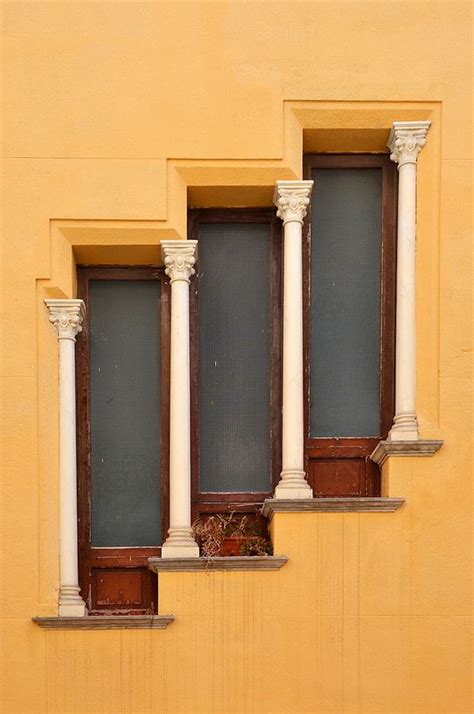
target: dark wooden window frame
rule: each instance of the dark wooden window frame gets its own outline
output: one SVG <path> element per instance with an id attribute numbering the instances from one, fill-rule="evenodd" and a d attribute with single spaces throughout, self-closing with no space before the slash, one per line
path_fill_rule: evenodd
<path id="1" fill-rule="evenodd" d="M 160 483 L 163 542 L 169 526 L 169 406 L 170 287 L 163 268 L 111 266 L 92 267 L 78 265 L 78 296 L 86 302 L 86 314 L 82 332 L 77 340 L 76 359 L 77 422 L 78 444 L 78 519 L 79 575 L 82 596 L 93 614 L 149 614 L 157 611 L 157 589 L 156 576 L 148 568 L 148 557 L 161 555 L 161 547 L 91 547 L 91 508 L 90 411 L 89 345 L 88 298 L 90 280 L 160 280 L 160 346 L 161 378 L 160 391 L 161 433 L 156 437 L 160 439 L 160 457 L 161 475 L 157 473 Z M 132 580 L 140 576 L 141 590 L 141 602 L 133 606 L 102 604 L 97 601 L 97 579 L 101 571 L 121 577 L 125 588 L 127 587 L 127 572 Z M 129 579 L 129 587 L 133 586 Z"/>
<path id="2" fill-rule="evenodd" d="M 376 445 L 387 436 L 392 423 L 394 411 L 395 337 L 396 242 L 397 192 L 397 168 L 386 154 L 361 155 L 357 154 L 307 154 L 304 158 L 304 179 L 311 179 L 313 168 L 380 168 L 382 172 L 382 235 L 381 260 L 380 383 L 380 438 L 319 438 L 310 436 L 310 333 L 311 281 L 310 277 L 311 261 L 311 205 L 304 223 L 304 278 L 303 282 L 304 298 L 304 343 L 305 365 L 305 463 L 308 479 L 313 487 L 315 496 L 375 496 L 380 494 L 380 476 L 378 467 L 369 457 Z M 332 460 L 344 460 L 345 474 L 334 482 L 334 490 L 320 489 L 315 477 L 318 462 Z M 317 201 L 317 185 L 314 186 L 314 197 Z"/>
<path id="3" fill-rule="evenodd" d="M 202 492 L 199 488 L 199 406 L 198 402 L 199 384 L 199 245 L 196 275 L 191 279 L 191 297 L 190 301 L 191 319 L 191 424 L 192 446 L 191 464 L 192 472 L 192 514 L 193 520 L 202 515 L 216 513 L 257 513 L 266 498 L 271 497 L 280 475 L 281 467 L 281 355 L 282 333 L 282 272 L 281 249 L 282 235 L 281 222 L 276 217 L 275 209 L 269 208 L 259 209 L 255 208 L 229 209 L 215 208 L 217 209 L 191 209 L 188 214 L 188 236 L 199 241 L 199 223 L 265 223 L 271 226 L 272 247 L 270 276 L 271 282 L 271 317 L 272 323 L 271 346 L 271 368 L 270 372 L 271 388 L 270 402 L 271 488 L 268 492 Z M 250 254 L 247 259 L 253 260 Z"/>

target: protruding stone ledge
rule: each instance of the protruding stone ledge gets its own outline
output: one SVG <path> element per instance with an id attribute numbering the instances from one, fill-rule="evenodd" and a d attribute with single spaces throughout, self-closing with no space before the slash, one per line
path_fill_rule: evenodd
<path id="1" fill-rule="evenodd" d="M 248 571 L 277 570 L 284 566 L 288 559 L 286 556 L 230 556 L 228 557 L 217 557 L 209 558 L 205 557 L 195 558 L 161 558 L 153 557 L 148 559 L 149 568 L 153 571 L 158 573 L 163 572 L 184 572 L 207 571 Z"/>
<path id="2" fill-rule="evenodd" d="M 405 501 L 405 498 L 365 497 L 359 498 L 323 498 L 303 499 L 299 500 L 295 499 L 269 499 L 265 500 L 262 510 L 262 514 L 271 520 L 274 513 L 284 513 L 316 512 L 327 513 L 352 512 L 393 512 L 402 506 Z"/>
<path id="3" fill-rule="evenodd" d="M 57 630 L 93 630 L 128 629 L 164 629 L 175 620 L 174 615 L 117 615 L 115 616 L 96 616 L 74 617 L 36 617 L 31 619 L 39 626 L 44 629 Z"/>
<path id="4" fill-rule="evenodd" d="M 381 467 L 389 456 L 415 457 L 426 456 L 431 456 L 440 449 L 444 442 L 441 440 L 427 440 L 405 441 L 394 441 L 386 440 L 380 442 L 371 454 L 370 458 Z"/>

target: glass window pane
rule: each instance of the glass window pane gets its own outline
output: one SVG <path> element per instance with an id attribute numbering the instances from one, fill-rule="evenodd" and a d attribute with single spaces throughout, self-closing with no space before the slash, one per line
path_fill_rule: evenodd
<path id="1" fill-rule="evenodd" d="M 315 182 L 312 203 L 311 238 L 311 435 L 317 437 L 349 437 L 378 436 L 380 432 L 379 379 L 380 355 L 380 305 L 382 174 L 381 169 L 342 168 L 326 169 L 316 168 L 311 173 Z"/>
<path id="2" fill-rule="evenodd" d="M 270 282 L 271 228 L 268 224 L 232 223 L 204 224 L 199 225 L 199 305 L 200 339 L 199 415 L 200 491 L 220 492 L 254 492 L 270 490 L 270 347 L 271 337 Z"/>
<path id="3" fill-rule="evenodd" d="M 136 280 L 92 280 L 89 285 L 90 395 L 91 441 L 91 546 L 140 546 L 159 545 L 161 541 L 160 487 L 160 286 L 158 281 Z"/>

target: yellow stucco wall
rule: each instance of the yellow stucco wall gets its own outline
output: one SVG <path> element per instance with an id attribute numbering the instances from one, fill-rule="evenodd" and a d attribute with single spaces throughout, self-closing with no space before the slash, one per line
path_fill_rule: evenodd
<path id="1" fill-rule="evenodd" d="M 6 713 L 146 713 L 305 712 L 467 714 L 474 709 L 470 695 L 472 611 L 472 476 L 471 247 L 470 2 L 78 2 L 4 2 L 4 163 L 2 343 L 1 638 L 3 709 Z M 402 510 L 387 514 L 278 514 L 272 524 L 275 552 L 288 554 L 290 561 L 280 572 L 167 574 L 160 576 L 160 613 L 174 612 L 177 620 L 165 631 L 85 632 L 43 632 L 29 618 L 55 613 L 58 579 L 58 479 L 57 344 L 43 305 L 44 296 L 75 296 L 74 262 L 141 263 L 158 261 L 160 238 L 186 237 L 186 205 L 269 205 L 275 179 L 301 177 L 302 150 L 382 151 L 392 120 L 430 119 L 433 125 L 419 161 L 417 273 L 418 410 L 423 437 L 445 439 L 445 446 L 432 458 L 392 459 L 384 468 L 384 493 L 408 499 Z"/>

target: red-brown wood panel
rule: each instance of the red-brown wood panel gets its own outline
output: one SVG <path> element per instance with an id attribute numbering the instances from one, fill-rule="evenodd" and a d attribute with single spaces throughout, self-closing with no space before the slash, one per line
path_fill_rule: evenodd
<path id="1" fill-rule="evenodd" d="M 132 610 L 142 607 L 146 597 L 146 587 L 147 573 L 145 568 L 124 569 L 116 568 L 92 568 L 92 599 L 97 609 L 104 609 L 109 611 L 116 608 L 128 607 Z"/>

